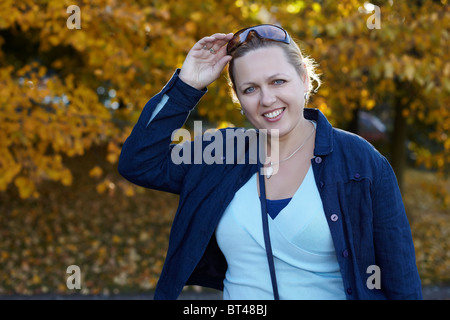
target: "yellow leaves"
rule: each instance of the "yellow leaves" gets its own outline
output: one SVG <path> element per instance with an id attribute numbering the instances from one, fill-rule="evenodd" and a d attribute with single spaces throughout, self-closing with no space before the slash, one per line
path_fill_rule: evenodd
<path id="1" fill-rule="evenodd" d="M 401 61 L 401 63 L 403 71 L 404 76 L 408 81 L 412 81 L 414 78 L 416 68 L 415 67 L 415 63 L 414 59 L 413 59 L 407 55 L 403 55 Z"/>
<path id="2" fill-rule="evenodd" d="M 318 109 L 328 117 L 331 116 L 331 110 L 328 104 L 327 105 L 326 93 L 325 91 L 325 96 L 314 96 L 314 102 Z"/>
<path id="3" fill-rule="evenodd" d="M 114 189 L 115 187 L 114 183 L 112 183 L 109 179 L 105 179 L 105 180 L 98 184 L 97 183 L 96 189 L 99 194 L 103 194 L 106 190 L 110 189 Z"/>
<path id="4" fill-rule="evenodd" d="M 48 37 L 48 40 L 52 46 L 57 46 L 60 42 L 60 38 L 58 36 L 54 35 Z"/>
<path id="5" fill-rule="evenodd" d="M 7 0 L 5 0 L 0 2 L 0 29 L 6 29 L 8 28 L 21 18 L 23 14 L 20 10 L 14 3 L 16 1 Z"/>
<path id="6" fill-rule="evenodd" d="M 41 283 L 41 279 L 38 274 L 34 274 L 31 280 L 31 282 L 33 285 L 37 285 Z"/>
<path id="7" fill-rule="evenodd" d="M 311 5 L 313 11 L 316 13 L 319 13 L 321 10 L 321 5 L 319 3 L 315 2 Z"/>
<path id="8" fill-rule="evenodd" d="M 97 252 L 99 257 L 101 258 L 105 258 L 107 254 L 108 251 L 107 250 L 106 245 L 105 247 L 104 245 L 100 247 Z"/>
<path id="9" fill-rule="evenodd" d="M 113 235 L 112 240 L 113 243 L 115 244 L 119 244 L 123 241 L 122 240 L 118 235 Z"/>
<path id="10" fill-rule="evenodd" d="M 443 142 L 444 140 L 444 147 L 447 152 L 450 151 L 450 137 L 449 139 L 448 134 L 444 133 L 441 135 Z"/>
<path id="11" fill-rule="evenodd" d="M 448 63 L 445 63 L 445 67 L 443 69 L 443 73 L 444 77 L 445 77 L 449 78 L 450 76 L 450 62 L 446 62 Z"/>
<path id="12" fill-rule="evenodd" d="M 424 284 L 437 283 L 448 281 L 450 274 L 450 242 L 448 241 L 450 234 L 450 217 L 443 206 L 436 199 L 432 194 L 436 192 L 436 188 L 447 188 L 446 194 L 450 194 L 450 184 L 448 178 L 444 178 L 440 177 L 434 173 L 421 170 L 408 170 L 405 176 L 405 184 L 404 199 L 406 210 L 410 221 L 416 253 L 416 257 L 419 273 Z M 441 201 L 445 202 L 445 198 Z"/>
<path id="13" fill-rule="evenodd" d="M 72 183 L 73 177 L 71 171 L 67 169 L 63 169 L 65 170 L 62 170 L 60 179 L 61 183 L 65 186 L 70 186 Z"/>
<path id="14" fill-rule="evenodd" d="M 402 79 L 409 81 L 414 81 L 416 74 L 416 66 L 419 62 L 416 60 L 405 54 L 399 58 L 393 54 L 391 54 L 388 59 L 384 63 L 384 74 L 385 78 L 392 79 L 394 75 L 398 75 Z"/>
<path id="15" fill-rule="evenodd" d="M 424 284 L 430 284 L 435 282 L 448 281 L 450 266 L 450 256 L 446 253 L 450 252 L 450 246 L 447 240 L 450 235 L 450 226 L 447 216 L 436 214 L 426 214 L 413 220 L 412 226 L 413 236 L 416 252 L 416 258 L 420 274 Z"/>
<path id="16" fill-rule="evenodd" d="M 98 194 L 107 194 L 112 197 L 118 190 L 126 196 L 129 197 L 133 197 L 135 194 L 135 189 L 136 187 L 132 184 L 126 181 L 122 180 L 116 182 L 112 180 L 111 174 L 106 173 L 104 169 L 101 166 L 97 165 L 89 170 L 89 176 L 97 180 L 99 180 L 103 177 L 101 181 L 96 184 L 96 190 Z"/>
<path id="17" fill-rule="evenodd" d="M 111 197 L 113 197 L 116 193 L 117 192 L 123 193 L 125 196 L 129 197 L 133 197 L 135 194 L 135 189 L 136 187 L 130 183 L 125 181 L 118 181 L 117 183 L 111 180 L 110 178 L 106 177 L 100 182 L 96 185 L 96 191 L 100 194 L 106 194 Z"/>
<path id="18" fill-rule="evenodd" d="M 65 82 L 66 90 L 70 92 L 70 91 L 74 90 L 74 86 L 75 76 L 72 72 L 65 77 Z"/>
<path id="19" fill-rule="evenodd" d="M 76 32 L 72 32 L 72 36 L 70 37 L 68 41 L 70 45 L 71 45 L 77 50 L 81 52 L 86 50 L 86 44 L 88 36 L 84 30 L 77 30 Z"/>
<path id="20" fill-rule="evenodd" d="M 300 11 L 306 7 L 306 5 L 305 1 L 296 1 L 287 5 L 286 9 L 288 13 L 292 14 L 296 14 L 300 12 Z"/>
<path id="21" fill-rule="evenodd" d="M 14 160 L 8 150 L 0 150 L 2 156 L 0 159 L 0 191 L 5 191 L 10 183 L 12 182 L 14 178 L 22 169 L 22 165 Z"/>
<path id="22" fill-rule="evenodd" d="M 41 177 L 52 180 L 56 181 L 60 181 L 64 185 L 69 187 L 72 183 L 73 177 L 71 171 L 63 165 L 62 161 L 62 157 L 60 155 L 39 157 L 41 156 L 35 154 L 36 164 L 40 167 Z"/>
<path id="23" fill-rule="evenodd" d="M 392 62 L 390 61 L 386 61 L 384 64 L 384 77 L 388 79 L 392 79 L 394 75 L 394 66 Z"/>
<path id="24" fill-rule="evenodd" d="M 0 163 L 0 190 L 5 190 L 10 182 L 14 180 L 14 184 L 18 190 L 20 197 L 24 199 L 29 198 L 38 198 L 39 194 L 36 188 L 36 184 L 41 182 L 42 179 L 46 179 L 60 181 L 64 186 L 68 186 L 72 184 L 73 177 L 71 171 L 63 166 L 61 156 L 57 155 L 53 156 L 42 156 L 38 151 L 31 149 L 26 150 L 15 150 L 14 155 L 20 162 L 15 162 L 9 152 L 2 152 L 5 156 Z M 30 172 L 26 177 L 24 172 Z M 34 169 L 32 172 L 30 169 Z"/>
<path id="25" fill-rule="evenodd" d="M 200 11 L 196 11 L 192 13 L 191 12 L 190 19 L 191 17 L 191 21 L 198 23 L 202 21 L 203 17 L 203 13 Z"/>
<path id="26" fill-rule="evenodd" d="M 216 129 L 221 129 L 230 127 L 234 127 L 236 126 L 232 123 L 227 121 L 220 121 L 217 126 Z"/>
<path id="27" fill-rule="evenodd" d="M 188 21 L 185 25 L 186 32 L 189 34 L 196 34 L 197 30 L 197 23 L 196 23 L 192 21 Z"/>
<path id="28" fill-rule="evenodd" d="M 107 152 L 108 150 L 107 161 L 113 164 L 117 162 L 120 155 L 121 150 L 116 143 L 110 142 L 108 144 Z"/>
<path id="29" fill-rule="evenodd" d="M 243 7 L 245 3 L 244 2 L 243 0 L 236 0 L 235 2 L 235 6 L 239 8 Z"/>
<path id="30" fill-rule="evenodd" d="M 48 190 L 42 191 L 46 205 L 36 207 L 36 202 L 23 202 L 22 207 L 15 211 L 14 215 L 0 215 L 0 234 L 2 238 L 0 245 L 0 259 L 3 271 L 0 276 L 2 294 L 38 294 L 42 290 L 47 290 L 52 293 L 72 293 L 65 287 L 64 274 L 68 265 L 77 264 L 81 269 L 83 293 L 104 293 L 107 287 L 112 292 L 119 293 L 124 285 L 128 288 L 139 287 L 144 281 L 146 290 L 153 290 L 160 273 L 169 235 L 169 226 L 176 208 L 176 203 L 173 196 L 147 190 L 146 194 L 141 194 L 138 201 L 142 205 L 130 210 L 130 205 L 136 201 L 119 194 L 111 201 L 109 197 L 95 196 L 95 202 L 91 196 L 94 185 L 90 184 L 87 191 L 82 184 L 71 188 L 70 194 L 56 190 L 49 196 Z M 3 196 L 0 199 L 4 212 L 9 212 L 13 204 Z M 140 236 L 144 231 L 146 236 Z"/>
<path id="31" fill-rule="evenodd" d="M 22 199 L 25 199 L 33 197 L 34 198 L 38 198 L 39 194 L 36 189 L 35 186 L 34 182 L 27 178 L 23 177 L 19 176 L 21 177 L 17 177 L 14 181 L 14 183 L 19 191 L 19 194 Z"/>
<path id="32" fill-rule="evenodd" d="M 121 180 L 118 184 L 124 193 L 127 197 L 131 197 L 135 196 L 135 187 L 130 183 L 122 181 Z"/>
<path id="33" fill-rule="evenodd" d="M 63 63 L 61 59 L 57 59 L 52 62 L 52 67 L 55 69 L 61 69 L 63 67 Z"/>
<path id="34" fill-rule="evenodd" d="M 376 101 L 372 98 L 371 98 L 368 90 L 367 89 L 363 89 L 360 91 L 361 103 L 360 101 L 361 106 L 365 107 L 366 110 L 371 110 L 376 105 Z"/>
<path id="35" fill-rule="evenodd" d="M 255 18 L 259 12 L 259 11 L 261 7 L 259 4 L 250 2 L 237 0 L 236 2 L 235 0 L 235 5 L 240 8 L 242 17 L 245 19 L 251 18 Z"/>
<path id="36" fill-rule="evenodd" d="M 96 166 L 89 171 L 89 176 L 91 177 L 98 178 L 103 174 L 103 170 L 98 166 Z"/>

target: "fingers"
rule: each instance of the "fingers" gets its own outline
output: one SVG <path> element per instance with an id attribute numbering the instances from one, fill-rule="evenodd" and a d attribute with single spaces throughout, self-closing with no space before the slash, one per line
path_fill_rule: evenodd
<path id="1" fill-rule="evenodd" d="M 202 38 L 202 39 L 197 42 L 196 46 L 198 50 L 202 49 L 203 50 L 208 50 L 212 53 L 214 54 L 218 52 L 228 41 L 232 39 L 233 34 L 232 33 L 226 34 L 221 33 L 217 33 L 210 36 Z"/>
<path id="2" fill-rule="evenodd" d="M 232 38 L 233 34 L 231 33 L 227 34 L 221 33 L 217 33 L 203 38 L 198 42 L 212 42 L 221 41 L 224 43 L 228 42 Z"/>
<path id="3" fill-rule="evenodd" d="M 230 55 L 226 55 L 226 53 L 217 63 L 217 67 L 219 70 L 223 70 L 227 64 L 232 58 Z"/>

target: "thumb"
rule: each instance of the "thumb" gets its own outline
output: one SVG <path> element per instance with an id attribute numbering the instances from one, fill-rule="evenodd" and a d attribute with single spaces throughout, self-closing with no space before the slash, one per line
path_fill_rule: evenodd
<path id="1" fill-rule="evenodd" d="M 216 66 L 216 68 L 222 71 L 232 58 L 230 55 L 226 55 L 221 58 L 221 59 L 217 61 Z"/>

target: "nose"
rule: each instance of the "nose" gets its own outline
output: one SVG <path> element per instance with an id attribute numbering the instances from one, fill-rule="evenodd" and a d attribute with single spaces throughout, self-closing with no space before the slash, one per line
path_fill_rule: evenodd
<path id="1" fill-rule="evenodd" d="M 276 97 L 270 89 L 265 88 L 261 88 L 260 93 L 260 102 L 261 106 L 265 107 L 269 107 L 273 105 L 276 101 L 277 100 Z"/>

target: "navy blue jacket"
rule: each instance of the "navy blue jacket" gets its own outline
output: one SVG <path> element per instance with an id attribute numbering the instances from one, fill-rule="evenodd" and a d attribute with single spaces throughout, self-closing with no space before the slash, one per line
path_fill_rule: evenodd
<path id="1" fill-rule="evenodd" d="M 347 299 L 422 299 L 421 284 L 417 268 L 411 232 L 395 175 L 388 161 L 366 141 L 359 136 L 332 127 L 323 114 L 317 109 L 304 108 L 304 118 L 316 121 L 317 127 L 314 157 L 311 161 L 315 178 L 333 240 L 342 276 Z M 258 164 L 224 164 L 174 164 L 171 158 L 173 130 L 183 126 L 190 112 L 206 92 L 197 90 L 179 80 L 178 69 L 166 86 L 146 104 L 136 125 L 124 144 L 119 161 L 119 171 L 122 176 L 139 186 L 179 194 L 179 204 L 171 230 L 167 255 L 155 292 L 155 299 L 176 299 L 185 285 L 195 284 L 222 290 L 227 264 L 216 242 L 214 232 L 223 213 L 236 193 L 258 169 Z M 374 271 L 370 267 L 378 265 L 381 278 L 381 289 L 371 288 L 366 284 Z M 151 115 L 162 98 L 168 99 L 164 106 L 149 123 Z M 249 147 L 246 143 L 244 152 L 249 153 Z M 203 146 L 211 142 L 203 141 Z"/>

